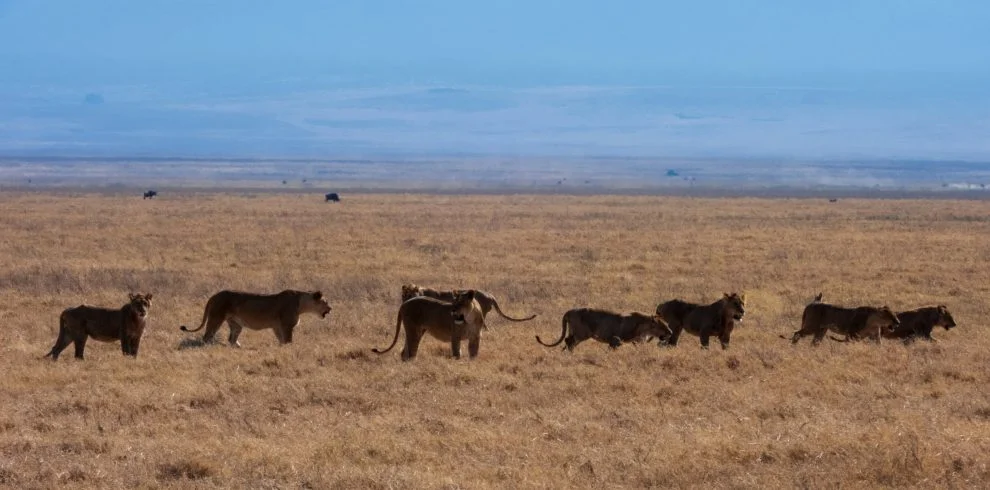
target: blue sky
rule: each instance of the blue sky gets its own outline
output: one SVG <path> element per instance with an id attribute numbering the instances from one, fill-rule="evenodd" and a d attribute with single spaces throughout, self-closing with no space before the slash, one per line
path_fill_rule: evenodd
<path id="1" fill-rule="evenodd" d="M 912 158 L 990 160 L 990 0 L 696 0 L 690 1 L 472 0 L 0 0 L 0 154 L 26 152 L 42 154 L 323 155 L 387 152 L 570 155 L 696 156 L 798 158 Z M 102 94 L 105 105 L 83 104 L 90 92 Z"/>
<path id="2" fill-rule="evenodd" d="M 602 74 L 617 83 L 646 74 L 678 74 L 696 77 L 848 77 L 895 72 L 967 77 L 986 74 L 990 63 L 990 2 L 979 0 L 906 0 L 758 1 L 722 0 L 668 1 L 506 0 L 492 1 L 436 0 L 410 1 L 395 0 L 337 1 L 291 0 L 0 0 L 0 58 L 79 63 L 79 70 L 162 64 L 173 67 L 194 66 L 198 69 L 287 70 L 298 76 L 317 71 L 387 69 L 397 78 L 432 69 L 451 72 L 478 70 L 538 79 L 544 73 L 548 80 Z"/>

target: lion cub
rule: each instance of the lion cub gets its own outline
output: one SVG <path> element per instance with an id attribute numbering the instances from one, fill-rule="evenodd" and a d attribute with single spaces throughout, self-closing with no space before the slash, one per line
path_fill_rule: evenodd
<path id="1" fill-rule="evenodd" d="M 455 293 L 452 303 L 424 296 L 414 297 L 403 302 L 399 309 L 393 340 L 390 346 L 384 349 L 373 348 L 373 352 L 383 354 L 390 351 L 397 343 L 400 327 L 404 324 L 406 333 L 405 346 L 400 354 L 403 361 L 410 360 L 416 356 L 421 339 L 426 332 L 440 341 L 451 342 L 452 356 L 456 359 L 460 359 L 460 346 L 462 339 L 467 338 L 470 358 L 475 358 L 479 352 L 481 330 L 485 327 L 483 313 L 473 290 Z"/>
<path id="2" fill-rule="evenodd" d="M 120 341 L 123 353 L 136 358 L 152 301 L 152 294 L 130 294 L 128 303 L 116 310 L 84 305 L 66 309 L 60 315 L 59 333 L 55 344 L 46 356 L 56 360 L 64 349 L 71 343 L 75 343 L 75 357 L 83 360 L 86 341 L 90 337 L 98 341 L 109 342 Z"/>

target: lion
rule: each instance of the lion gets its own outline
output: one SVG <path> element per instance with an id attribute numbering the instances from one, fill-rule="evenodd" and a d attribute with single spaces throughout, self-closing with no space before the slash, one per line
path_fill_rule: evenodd
<path id="1" fill-rule="evenodd" d="M 273 329 L 280 344 L 292 343 L 293 330 L 298 324 L 302 314 L 314 314 L 324 318 L 333 310 L 321 291 L 311 291 L 285 290 L 276 294 L 267 295 L 227 290 L 223 290 L 210 297 L 206 304 L 201 325 L 194 330 L 181 325 L 180 330 L 188 332 L 196 332 L 206 327 L 203 337 L 204 343 L 213 343 L 215 334 L 226 320 L 230 330 L 228 341 L 232 347 L 241 347 L 238 338 L 244 327 L 254 330 Z"/>
<path id="2" fill-rule="evenodd" d="M 399 308 L 393 341 L 386 349 L 372 348 L 373 352 L 380 354 L 388 353 L 397 343 L 400 327 L 404 325 L 406 334 L 405 344 L 400 357 L 404 362 L 416 357 L 420 342 L 426 332 L 440 341 L 450 342 L 453 359 L 459 359 L 462 339 L 467 338 L 470 359 L 477 357 L 479 351 L 481 331 L 484 327 L 484 316 L 477 299 L 477 293 L 472 290 L 455 293 L 451 302 L 442 301 L 435 298 L 424 296 L 417 296 L 404 301 Z"/>
<path id="3" fill-rule="evenodd" d="M 600 309 L 586 308 L 568 310 L 562 317 L 562 329 L 560 338 L 549 344 L 542 341 L 540 336 L 536 336 L 537 343 L 549 347 L 554 347 L 565 341 L 565 349 L 572 351 L 580 343 L 589 338 L 608 344 L 611 349 L 616 349 L 623 343 L 642 341 L 650 337 L 655 337 L 664 341 L 671 337 L 671 330 L 662 319 L 637 312 L 622 314 Z"/>
<path id="4" fill-rule="evenodd" d="M 675 299 L 658 305 L 656 315 L 668 323 L 673 333 L 665 344 L 675 347 L 682 331 L 686 331 L 693 335 L 699 336 L 702 348 L 708 348 L 710 336 L 717 336 L 723 349 L 727 349 L 730 341 L 730 337 L 736 322 L 741 322 L 745 313 L 745 294 L 741 295 L 734 293 L 724 293 L 722 298 L 711 304 L 705 305 L 690 303 L 679 299 Z"/>
<path id="5" fill-rule="evenodd" d="M 884 338 L 901 339 L 907 342 L 920 338 L 933 342 L 936 340 L 930 335 L 934 327 L 941 326 L 947 331 L 957 326 L 946 305 L 938 305 L 919 308 L 914 310 L 896 313 L 900 324 L 884 334 Z"/>
<path id="6" fill-rule="evenodd" d="M 66 309 L 60 315 L 58 336 L 55 344 L 46 356 L 57 360 L 61 352 L 72 342 L 75 346 L 75 358 L 83 360 L 86 341 L 90 337 L 98 341 L 109 342 L 121 341 L 122 353 L 136 358 L 152 302 L 153 294 L 133 294 L 129 294 L 129 302 L 117 310 L 83 305 Z"/>
<path id="7" fill-rule="evenodd" d="M 945 305 L 925 307 L 898 313 L 896 315 L 900 323 L 894 327 L 881 332 L 884 339 L 897 339 L 909 343 L 919 338 L 935 343 L 935 339 L 930 335 L 935 326 L 941 326 L 947 330 L 955 327 L 956 323 Z M 849 337 L 842 339 L 830 336 L 835 341 L 848 341 Z"/>
<path id="8" fill-rule="evenodd" d="M 817 345 L 822 339 L 828 330 L 845 335 L 847 340 L 865 338 L 872 338 L 879 344 L 885 331 L 891 327 L 899 324 L 898 318 L 887 306 L 877 307 L 864 306 L 853 308 L 848 308 L 822 303 L 820 294 L 816 300 L 806 306 L 802 315 L 802 327 L 791 336 L 791 343 L 796 344 L 802 337 L 813 334 L 812 345 Z"/>
<path id="9" fill-rule="evenodd" d="M 415 284 L 406 284 L 402 286 L 402 293 L 401 297 L 403 302 L 413 297 L 420 296 L 424 296 L 433 298 L 448 302 L 452 302 L 454 297 L 457 293 L 462 293 L 473 290 L 463 290 L 443 291 L 419 286 Z M 518 322 L 528 321 L 536 318 L 536 314 L 522 318 L 516 318 L 508 316 L 503 312 L 494 296 L 484 291 L 474 289 L 475 293 L 475 299 L 478 303 L 485 317 L 494 308 L 498 314 L 509 321 Z"/>

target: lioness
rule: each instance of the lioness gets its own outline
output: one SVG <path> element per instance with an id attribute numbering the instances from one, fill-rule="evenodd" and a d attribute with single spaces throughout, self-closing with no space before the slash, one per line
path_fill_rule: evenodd
<path id="1" fill-rule="evenodd" d="M 406 284 L 402 286 L 402 292 L 401 296 L 403 303 L 411 298 L 419 296 L 424 296 L 433 298 L 448 302 L 452 302 L 456 294 L 471 291 L 475 291 L 475 299 L 478 303 L 485 317 L 494 308 L 497 313 L 504 318 L 511 321 L 518 322 L 528 321 L 536 318 L 536 314 L 523 318 L 516 318 L 506 315 L 501 309 L 495 298 L 489 293 L 479 290 L 463 290 L 443 291 L 419 286 L 415 284 Z"/>
<path id="2" fill-rule="evenodd" d="M 293 330 L 299 323 L 301 315 L 305 313 L 315 314 L 325 319 L 332 309 L 320 291 L 315 292 L 291 290 L 285 290 L 276 294 L 269 295 L 223 290 L 213 295 L 206 304 L 201 325 L 194 330 L 181 325 L 180 331 L 195 332 L 207 327 L 202 339 L 206 343 L 213 342 L 215 335 L 224 322 L 229 323 L 229 345 L 240 348 L 238 337 L 244 327 L 254 330 L 273 329 L 280 344 L 292 343 Z"/>
<path id="3" fill-rule="evenodd" d="M 476 292 L 472 290 L 455 293 L 452 302 L 442 301 L 431 297 L 417 296 L 403 302 L 398 312 L 394 338 L 390 346 L 384 349 L 373 348 L 373 352 L 380 354 L 388 352 L 396 345 L 399 334 L 400 326 L 405 325 L 405 345 L 400 356 L 404 362 L 416 356 L 420 342 L 424 334 L 428 333 L 436 339 L 451 343 L 452 355 L 454 359 L 460 359 L 460 347 L 462 339 L 468 338 L 469 357 L 473 359 L 478 355 L 481 331 L 484 327 L 484 317 L 480 306 L 476 300 Z"/>
<path id="4" fill-rule="evenodd" d="M 931 337 L 931 332 L 934 327 L 941 326 L 947 330 L 954 328 L 956 324 L 951 314 L 945 305 L 938 305 L 897 313 L 897 318 L 900 323 L 894 327 L 883 331 L 882 336 L 888 339 L 898 339 L 908 343 L 920 337 L 934 343 L 935 339 Z M 848 341 L 849 337 L 842 339 L 830 336 L 833 340 L 842 341 Z"/>
<path id="5" fill-rule="evenodd" d="M 149 294 L 130 294 L 128 303 L 118 310 L 82 305 L 64 310 L 60 316 L 59 333 L 55 344 L 46 356 L 56 360 L 64 349 L 71 343 L 75 343 L 75 358 L 84 359 L 84 349 L 88 336 L 100 341 L 109 342 L 120 341 L 124 355 L 137 356 L 141 338 L 143 334 L 153 295 Z"/>
<path id="6" fill-rule="evenodd" d="M 693 335 L 699 336 L 702 348 L 708 348 L 710 336 L 717 336 L 723 349 L 728 347 L 730 340 L 730 336 L 736 322 L 741 322 L 745 313 L 745 294 L 741 295 L 734 293 L 724 293 L 722 298 L 710 305 L 700 305 L 677 299 L 660 304 L 656 310 L 656 315 L 665 320 L 672 330 L 672 334 L 666 344 L 675 347 L 682 331 L 686 331 Z"/>
<path id="7" fill-rule="evenodd" d="M 897 317 L 900 323 L 893 329 L 885 333 L 883 337 L 910 341 L 917 338 L 922 338 L 934 342 L 935 340 L 931 335 L 932 329 L 937 326 L 942 326 L 946 331 L 957 326 L 953 318 L 945 305 L 938 305 L 897 313 Z"/>
<path id="8" fill-rule="evenodd" d="M 817 345 L 822 339 L 828 330 L 844 335 L 849 339 L 871 338 L 879 343 L 883 333 L 893 325 L 899 325 L 897 317 L 888 307 L 884 306 L 879 308 L 866 306 L 854 308 L 845 308 L 815 301 L 806 306 L 802 315 L 802 327 L 792 335 L 791 340 L 795 344 L 804 336 L 813 334 L 812 345 Z"/>
<path id="9" fill-rule="evenodd" d="M 613 349 L 617 348 L 624 342 L 636 342 L 652 336 L 664 340 L 668 339 L 671 335 L 671 331 L 667 324 L 660 319 L 639 313 L 620 314 L 605 310 L 589 308 L 579 308 L 567 311 L 562 318 L 562 330 L 560 338 L 553 343 L 547 344 L 537 334 L 536 339 L 541 345 L 549 347 L 559 345 L 562 341 L 566 342 L 565 348 L 571 352 L 580 343 L 590 338 L 607 344 Z"/>

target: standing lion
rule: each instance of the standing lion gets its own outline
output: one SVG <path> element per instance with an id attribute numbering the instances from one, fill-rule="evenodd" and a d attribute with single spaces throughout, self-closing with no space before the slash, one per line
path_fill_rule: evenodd
<path id="1" fill-rule="evenodd" d="M 59 333 L 55 344 L 46 356 L 57 360 L 61 352 L 72 342 L 75 346 L 75 358 L 84 359 L 84 351 L 87 339 L 91 337 L 96 340 L 106 342 L 120 341 L 123 353 L 136 358 L 152 301 L 152 294 L 130 294 L 128 303 L 116 310 L 105 308 L 82 305 L 64 310 L 60 316 Z"/>

